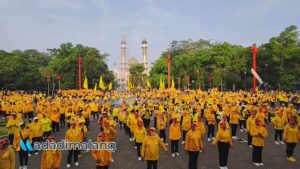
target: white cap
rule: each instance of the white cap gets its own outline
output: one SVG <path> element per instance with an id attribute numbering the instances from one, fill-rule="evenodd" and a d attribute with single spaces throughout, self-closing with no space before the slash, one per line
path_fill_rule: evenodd
<path id="1" fill-rule="evenodd" d="M 38 120 L 38 117 L 34 117 L 33 120 Z"/>
<path id="2" fill-rule="evenodd" d="M 21 122 L 20 121 L 19 126 L 21 126 L 25 123 L 23 122 Z"/>

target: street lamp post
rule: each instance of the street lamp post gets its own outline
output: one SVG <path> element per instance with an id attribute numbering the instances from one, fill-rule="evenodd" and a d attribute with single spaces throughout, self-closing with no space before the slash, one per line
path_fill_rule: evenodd
<path id="1" fill-rule="evenodd" d="M 244 90 L 246 90 L 246 75 L 247 73 L 248 72 L 244 71 Z"/>
<path id="2" fill-rule="evenodd" d="M 267 70 L 268 64 L 266 62 L 265 67 L 266 67 L 265 72 L 265 79 L 267 85 L 267 79 L 266 81 L 267 77 Z"/>

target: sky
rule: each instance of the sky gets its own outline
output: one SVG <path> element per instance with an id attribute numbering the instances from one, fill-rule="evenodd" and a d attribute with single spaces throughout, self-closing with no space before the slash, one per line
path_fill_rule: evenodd
<path id="1" fill-rule="evenodd" d="M 37 49 L 41 51 L 45 51 L 49 48 L 58 48 L 61 43 L 69 42 L 97 48 L 102 53 L 108 53 L 109 55 L 106 61 L 112 71 L 114 62 L 120 67 L 120 60 L 121 56 L 120 43 L 123 34 L 127 42 L 127 60 L 134 56 L 140 61 L 142 60 L 142 54 L 141 43 L 144 38 L 148 41 L 148 54 L 149 64 L 153 63 L 168 46 L 169 42 L 173 40 L 186 40 L 190 38 L 195 41 L 201 39 L 211 40 L 214 42 L 227 42 L 245 46 L 249 46 L 254 43 L 260 44 L 265 43 L 272 37 L 276 36 L 286 28 L 291 25 L 295 25 L 300 29 L 300 0 L 0 0 L 0 49 L 11 51 L 17 49 L 23 50 L 28 49 Z"/>

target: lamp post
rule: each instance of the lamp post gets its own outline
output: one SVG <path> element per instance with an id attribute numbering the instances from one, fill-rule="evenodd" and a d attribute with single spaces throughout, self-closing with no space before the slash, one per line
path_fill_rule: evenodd
<path id="1" fill-rule="evenodd" d="M 267 77 L 267 70 L 268 64 L 266 62 L 265 67 L 266 67 L 265 72 L 265 79 L 267 85 L 267 79 L 266 81 Z"/>
<path id="2" fill-rule="evenodd" d="M 246 90 L 246 75 L 247 73 L 248 72 L 244 71 L 244 90 Z"/>
<path id="3" fill-rule="evenodd" d="M 50 80 L 51 80 L 49 75 L 47 75 L 46 77 L 48 92 L 47 90 L 48 97 L 50 93 Z"/>

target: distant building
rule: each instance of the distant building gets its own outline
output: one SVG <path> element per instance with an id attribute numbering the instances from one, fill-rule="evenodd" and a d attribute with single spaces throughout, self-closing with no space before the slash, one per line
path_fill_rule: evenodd
<path id="1" fill-rule="evenodd" d="M 135 57 L 131 57 L 127 62 L 126 58 L 126 54 L 127 44 L 125 39 L 123 35 L 121 42 L 121 54 L 120 71 L 119 71 L 115 62 L 114 66 L 114 70 L 113 71 L 115 79 L 118 82 L 120 91 L 121 90 L 126 90 L 127 86 L 127 83 L 129 75 L 129 69 L 132 65 L 137 64 L 139 63 L 137 59 Z M 146 39 L 143 39 L 142 42 L 142 64 L 143 64 L 145 69 L 144 73 L 148 75 L 149 73 L 148 60 L 147 51 L 148 45 Z"/>

